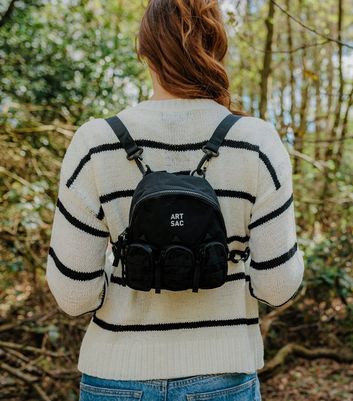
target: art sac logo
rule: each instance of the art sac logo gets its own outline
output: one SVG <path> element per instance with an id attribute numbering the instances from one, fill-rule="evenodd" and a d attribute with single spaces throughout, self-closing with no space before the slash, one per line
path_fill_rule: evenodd
<path id="1" fill-rule="evenodd" d="M 173 213 L 171 216 L 170 220 L 171 226 L 182 226 L 184 225 L 183 214 L 185 213 Z"/>

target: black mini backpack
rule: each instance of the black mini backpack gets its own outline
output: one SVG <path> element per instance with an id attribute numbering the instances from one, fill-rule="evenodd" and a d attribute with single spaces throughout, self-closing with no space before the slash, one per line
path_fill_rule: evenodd
<path id="1" fill-rule="evenodd" d="M 120 259 L 122 264 L 122 285 L 141 291 L 149 291 L 153 288 L 157 294 L 162 290 L 181 291 L 191 289 L 194 293 L 200 289 L 210 289 L 220 287 L 227 281 L 228 259 L 236 263 L 249 257 L 249 247 L 244 251 L 229 251 L 225 223 L 215 191 L 205 177 L 206 167 L 202 165 L 211 158 L 219 155 L 218 149 L 230 128 L 242 117 L 230 113 L 219 124 L 210 139 L 202 148 L 204 155 L 195 170 L 186 170 L 174 172 L 160 171 L 152 171 L 149 165 L 142 163 L 142 148 L 137 146 L 123 122 L 115 115 L 105 119 L 116 135 L 127 153 L 127 160 L 135 160 L 143 176 L 134 191 L 130 205 L 128 226 L 118 237 L 116 243 L 111 240 L 114 259 L 113 266 L 117 266 Z M 235 259 L 235 253 L 241 255 L 240 259 Z"/>

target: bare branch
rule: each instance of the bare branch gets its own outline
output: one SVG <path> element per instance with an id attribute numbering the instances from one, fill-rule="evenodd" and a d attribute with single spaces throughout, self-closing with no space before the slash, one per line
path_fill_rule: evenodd
<path id="1" fill-rule="evenodd" d="M 313 28 L 309 27 L 303 23 L 297 18 L 295 17 L 286 10 L 275 1 L 274 0 L 270 0 L 274 5 L 290 18 L 298 24 L 307 30 L 331 42 L 334 42 L 342 46 L 349 47 L 347 48 L 353 49 L 353 46 L 338 39 L 330 37 L 319 32 Z"/>
<path id="2" fill-rule="evenodd" d="M 272 50 L 271 53 L 286 54 L 291 54 L 297 52 L 301 50 L 304 50 L 308 48 L 322 46 L 327 44 L 331 42 L 328 40 L 326 40 L 321 42 L 316 42 L 294 48 L 290 50 L 282 50 L 280 49 L 276 50 Z M 248 38 L 238 32 L 237 34 L 240 39 L 242 40 L 253 49 L 262 53 L 266 53 L 267 51 L 268 50 L 261 49 L 254 46 L 248 42 Z"/>

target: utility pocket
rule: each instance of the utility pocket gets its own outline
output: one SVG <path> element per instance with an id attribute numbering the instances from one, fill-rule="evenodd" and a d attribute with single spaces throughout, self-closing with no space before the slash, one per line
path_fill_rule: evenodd
<path id="1" fill-rule="evenodd" d="M 153 273 L 153 251 L 152 247 L 146 244 L 138 243 L 134 243 L 127 245 L 126 250 L 125 260 L 126 266 L 126 284 L 130 287 L 137 290 L 148 291 L 152 288 L 154 271 Z"/>
<path id="2" fill-rule="evenodd" d="M 222 286 L 226 280 L 228 269 L 227 255 L 227 251 L 225 247 L 221 242 L 216 241 L 212 241 L 205 244 L 200 247 L 201 261 L 201 269 L 200 282 L 199 287 L 206 289 L 214 288 Z"/>
<path id="3" fill-rule="evenodd" d="M 180 245 L 172 245 L 161 251 L 161 268 L 162 266 L 161 276 L 162 288 L 175 291 L 188 289 L 191 288 L 194 269 L 194 253 L 190 248 Z"/>

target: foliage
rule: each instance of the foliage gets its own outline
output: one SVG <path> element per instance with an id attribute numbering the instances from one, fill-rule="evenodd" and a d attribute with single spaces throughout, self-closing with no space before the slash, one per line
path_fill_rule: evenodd
<path id="1" fill-rule="evenodd" d="M 151 84 L 145 66 L 137 62 L 135 44 L 138 24 L 143 11 L 142 2 L 133 0 L 37 0 L 25 1 L 18 0 L 4 24 L 0 26 L 0 210 L 0 291 L 1 297 L 0 320 L 11 321 L 11 313 L 24 319 L 32 313 L 25 301 L 49 310 L 55 307 L 45 290 L 44 275 L 61 161 L 71 137 L 79 125 L 93 117 L 104 117 L 147 98 L 150 94 Z M 333 331 L 344 344 L 352 346 L 353 306 L 352 174 L 353 162 L 352 76 L 353 52 L 348 46 L 341 47 L 342 55 L 340 66 L 340 45 L 333 40 L 327 40 L 303 27 L 276 6 L 272 22 L 274 29 L 268 75 L 264 74 L 264 45 L 268 37 L 264 22 L 268 13 L 269 1 L 224 2 L 225 19 L 229 40 L 229 50 L 226 62 L 233 100 L 241 103 L 246 111 L 255 116 L 260 116 L 261 80 L 268 79 L 266 117 L 275 125 L 293 160 L 293 182 L 299 245 L 305 253 L 305 280 L 308 290 L 305 300 L 284 317 L 282 323 L 286 330 L 290 323 L 316 325 L 311 337 L 294 332 L 300 342 L 328 340 Z M 279 4 L 302 23 L 331 38 L 338 38 L 338 0 L 319 2 L 311 0 L 282 0 Z M 80 329 L 56 318 L 33 326 L 26 341 L 48 341 L 52 350 L 78 347 Z M 353 10 L 345 0 L 343 4 L 343 20 L 342 43 L 353 43 Z M 341 304 L 343 318 L 326 327 L 322 326 L 316 311 L 340 315 L 333 305 Z M 269 336 L 273 353 L 288 338 L 283 331 L 273 328 Z M 70 329 L 75 342 L 71 345 L 65 329 Z M 43 364 L 51 365 L 52 361 L 44 360 Z"/>

